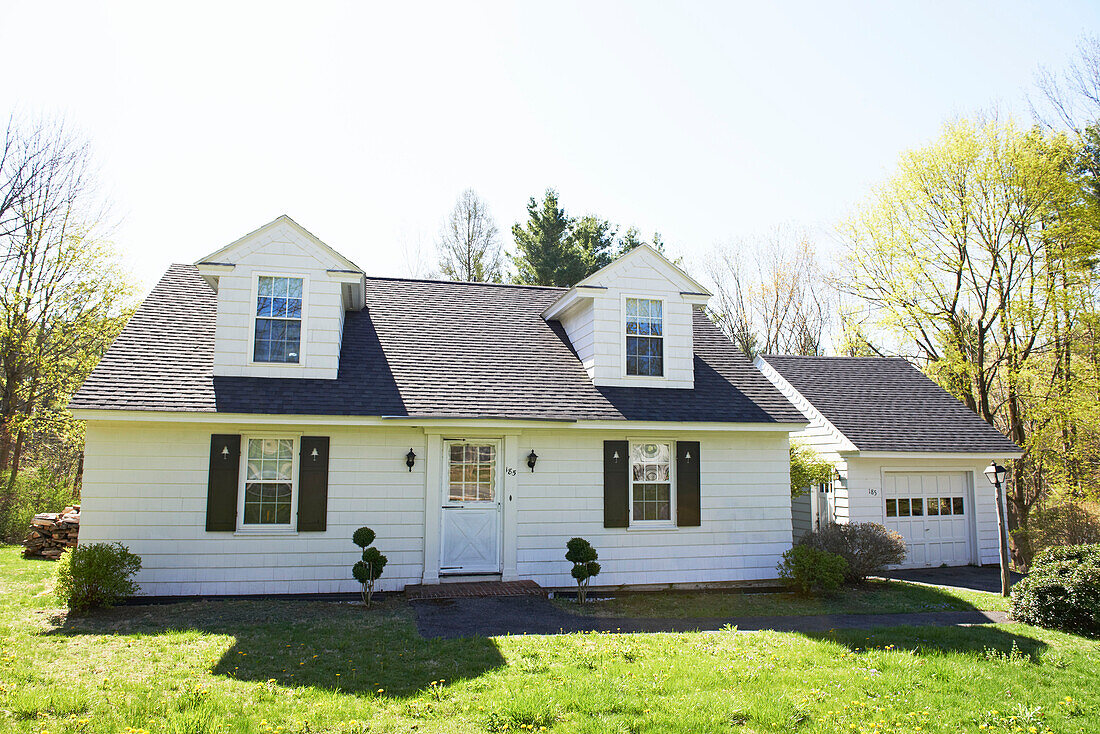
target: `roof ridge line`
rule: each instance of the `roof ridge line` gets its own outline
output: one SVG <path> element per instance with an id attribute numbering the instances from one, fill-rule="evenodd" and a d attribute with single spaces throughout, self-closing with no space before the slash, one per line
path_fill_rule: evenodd
<path id="1" fill-rule="evenodd" d="M 522 284 L 500 283 L 422 278 L 416 278 L 396 276 L 379 276 L 367 275 L 366 280 L 379 280 L 395 282 L 405 282 L 428 283 L 451 285 L 461 285 L 494 287 L 559 291 L 569 290 L 565 287 Z"/>

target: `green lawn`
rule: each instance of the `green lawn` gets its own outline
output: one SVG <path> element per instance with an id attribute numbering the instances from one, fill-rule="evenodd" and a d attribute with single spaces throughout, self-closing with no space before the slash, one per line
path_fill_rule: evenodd
<path id="1" fill-rule="evenodd" d="M 614 593 L 608 598 L 580 606 L 573 599 L 559 598 L 554 600 L 561 608 L 586 615 L 610 617 L 705 618 L 861 613 L 887 613 L 974 610 L 1007 610 L 1007 600 L 997 594 L 955 589 L 948 589 L 901 582 L 870 581 L 858 587 L 844 589 L 825 597 L 807 597 L 789 593 L 747 593 L 723 590 Z"/>
<path id="2" fill-rule="evenodd" d="M 779 633 L 600 634 L 431 641 L 417 637 L 409 608 L 395 600 L 369 612 L 350 604 L 311 602 L 200 602 L 150 607 L 128 607 L 68 620 L 47 594 L 50 562 L 19 560 L 16 549 L 0 547 L 0 730 L 54 734 L 72 732 L 459 732 L 536 731 L 571 732 L 1095 732 L 1100 730 L 1100 643 L 1019 625 L 950 629 L 915 628 L 811 636 Z"/>

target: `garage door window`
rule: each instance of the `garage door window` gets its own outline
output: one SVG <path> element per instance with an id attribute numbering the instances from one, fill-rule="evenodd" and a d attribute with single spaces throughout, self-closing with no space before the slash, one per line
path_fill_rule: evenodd
<path id="1" fill-rule="evenodd" d="M 900 499 L 886 499 L 886 517 L 900 517 L 923 516 L 924 512 L 923 502 L 922 498 L 904 498 Z M 930 509 L 929 514 L 933 514 Z"/>
<path id="2" fill-rule="evenodd" d="M 940 498 L 930 498 L 928 501 L 928 515 L 964 515 L 964 497 L 942 497 Z"/>

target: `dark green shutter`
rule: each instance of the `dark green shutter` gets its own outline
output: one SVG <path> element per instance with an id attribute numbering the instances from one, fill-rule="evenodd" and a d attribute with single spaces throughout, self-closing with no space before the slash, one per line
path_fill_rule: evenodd
<path id="1" fill-rule="evenodd" d="M 206 531 L 235 531 L 236 522 L 241 436 L 237 435 L 216 434 L 211 437 L 206 524 Z"/>
<path id="2" fill-rule="evenodd" d="M 629 473 L 628 441 L 604 441 L 604 528 L 624 528 L 629 526 Z"/>
<path id="3" fill-rule="evenodd" d="M 301 437 L 300 445 L 297 530 L 302 531 L 325 531 L 327 526 L 327 496 L 329 449 L 329 437 Z"/>
<path id="4" fill-rule="evenodd" d="M 700 502 L 700 480 L 699 441 L 677 441 L 676 446 L 676 488 L 677 526 L 701 526 Z"/>

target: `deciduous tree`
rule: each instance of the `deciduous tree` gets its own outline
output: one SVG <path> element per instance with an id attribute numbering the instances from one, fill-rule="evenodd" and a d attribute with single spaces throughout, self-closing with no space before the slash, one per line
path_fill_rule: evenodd
<path id="1" fill-rule="evenodd" d="M 7 153 L 4 184 L 16 190 L 0 192 L 0 200 L 10 201 L 6 230 L 0 239 L 0 366 L 0 471 L 5 472 L 6 487 L 0 494 L 0 509 L 6 508 L 28 439 L 49 436 L 78 439 L 82 433 L 65 408 L 68 400 L 116 336 L 128 316 L 132 287 L 115 253 L 101 233 L 103 212 L 89 172 L 89 146 L 58 123 L 10 124 L 3 148 Z"/>
<path id="2" fill-rule="evenodd" d="M 498 231 L 485 203 L 481 200 L 473 189 L 467 189 L 461 193 L 440 234 L 438 243 L 439 269 L 444 277 L 455 280 L 475 282 L 501 282 L 503 275 L 504 258 L 498 238 Z"/>

